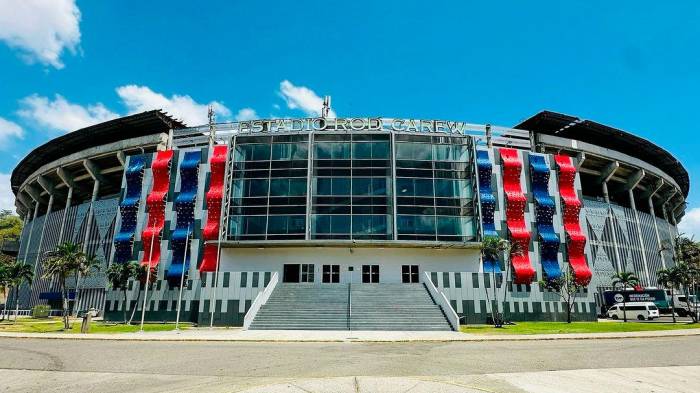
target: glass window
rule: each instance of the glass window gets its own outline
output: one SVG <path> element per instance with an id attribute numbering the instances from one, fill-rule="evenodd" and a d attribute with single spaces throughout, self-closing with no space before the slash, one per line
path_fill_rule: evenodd
<path id="1" fill-rule="evenodd" d="M 332 178 L 332 195 L 350 195 L 350 186 L 351 182 L 350 178 Z"/>
<path id="2" fill-rule="evenodd" d="M 268 233 L 273 234 L 284 234 L 303 233 L 305 229 L 305 217 L 301 215 L 295 216 L 270 216 L 268 222 Z"/>
<path id="3" fill-rule="evenodd" d="M 398 215 L 398 232 L 406 234 L 424 234 L 435 235 L 435 217 L 432 216 Z"/>
<path id="4" fill-rule="evenodd" d="M 350 159 L 350 143 L 338 142 L 319 142 L 315 144 L 315 159 Z"/>
<path id="5" fill-rule="evenodd" d="M 371 179 L 372 183 L 372 188 L 371 195 L 378 196 L 387 195 L 387 179 L 385 178 L 373 178 Z"/>
<path id="6" fill-rule="evenodd" d="M 270 196 L 301 196 L 306 195 L 306 179 L 270 179 Z"/>
<path id="7" fill-rule="evenodd" d="M 341 234 L 350 233 L 350 220 L 351 222 L 350 216 L 346 215 L 335 215 L 331 217 L 331 233 L 336 233 Z"/>
<path id="8" fill-rule="evenodd" d="M 243 216 L 243 234 L 264 234 L 266 227 L 266 216 Z"/>
<path id="9" fill-rule="evenodd" d="M 294 144 L 272 144 L 272 160 L 293 160 L 306 159 L 308 152 L 308 144 L 304 143 L 298 143 Z"/>
<path id="10" fill-rule="evenodd" d="M 352 159 L 372 159 L 372 143 L 352 143 Z"/>
<path id="11" fill-rule="evenodd" d="M 413 179 L 415 186 L 415 196 L 433 196 L 433 179 Z"/>
<path id="12" fill-rule="evenodd" d="M 352 178 L 352 195 L 371 195 L 372 182 L 372 178 Z"/>
<path id="13" fill-rule="evenodd" d="M 437 233 L 440 235 L 462 235 L 462 223 L 460 217 L 437 217 Z"/>
<path id="14" fill-rule="evenodd" d="M 268 179 L 246 179 L 245 182 L 245 187 L 248 191 L 243 194 L 249 197 L 264 196 L 268 195 Z"/>
<path id="15" fill-rule="evenodd" d="M 408 160 L 432 160 L 432 145 L 428 144 L 418 143 L 398 143 L 396 146 L 396 155 L 397 159 Z"/>

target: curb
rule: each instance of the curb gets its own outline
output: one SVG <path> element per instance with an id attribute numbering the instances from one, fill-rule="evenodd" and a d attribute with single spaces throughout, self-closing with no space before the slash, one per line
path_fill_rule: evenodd
<path id="1" fill-rule="evenodd" d="M 462 342 L 545 341 L 568 340 L 594 340 L 656 338 L 700 336 L 700 329 L 679 329 L 679 330 L 644 332 L 614 333 L 568 334 L 526 335 L 478 335 L 462 333 L 453 337 L 426 337 L 418 334 L 414 337 L 405 337 L 407 332 L 400 332 L 404 337 L 391 338 L 381 337 L 376 338 L 368 337 L 333 337 L 323 338 L 323 333 L 316 338 L 297 337 L 281 338 L 276 334 L 269 334 L 270 338 L 253 336 L 241 337 L 242 331 L 238 331 L 228 336 L 194 336 L 190 334 L 182 337 L 150 333 L 94 334 L 19 333 L 0 332 L 0 339 L 11 339 L 78 340 L 160 342 L 232 342 L 243 343 L 247 342 L 300 343 L 304 342 L 313 343 L 336 343 L 343 342 L 366 343 L 394 343 L 417 342 Z M 387 336 L 392 336 L 391 332 L 383 332 Z"/>

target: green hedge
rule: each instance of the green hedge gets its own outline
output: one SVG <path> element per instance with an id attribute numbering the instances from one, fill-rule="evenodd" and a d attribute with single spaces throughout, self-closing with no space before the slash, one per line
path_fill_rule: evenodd
<path id="1" fill-rule="evenodd" d="M 32 316 L 35 318 L 48 318 L 50 310 L 50 306 L 48 305 L 36 305 L 32 310 Z"/>

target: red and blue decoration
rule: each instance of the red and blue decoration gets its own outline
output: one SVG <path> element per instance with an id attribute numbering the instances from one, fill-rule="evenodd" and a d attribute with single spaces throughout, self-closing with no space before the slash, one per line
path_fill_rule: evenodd
<path id="1" fill-rule="evenodd" d="M 570 266 L 572 270 L 575 281 L 581 285 L 588 285 L 592 277 L 592 273 L 585 260 L 584 249 L 586 242 L 586 238 L 581 229 L 580 224 L 580 212 L 582 205 L 577 195 L 574 185 L 577 170 L 572 161 L 571 157 L 564 155 L 555 155 L 554 158 L 558 168 L 559 180 L 559 190 L 562 203 L 563 217 L 563 222 L 567 240 L 567 252 Z"/>
<path id="2" fill-rule="evenodd" d="M 115 235 L 114 242 L 115 247 L 114 262 L 119 263 L 126 263 L 132 259 L 134 238 L 137 226 L 137 218 L 140 202 L 142 192 L 143 178 L 145 167 L 145 160 L 144 156 L 132 156 L 127 167 L 125 172 L 126 186 L 125 195 L 119 206 L 121 221 L 119 232 Z"/>
<path id="3" fill-rule="evenodd" d="M 510 259 L 513 270 L 513 282 L 516 284 L 529 284 L 534 280 L 536 273 L 529 260 L 529 250 L 530 234 L 527 229 L 524 216 L 527 200 L 522 191 L 520 180 L 522 169 L 522 163 L 517 150 L 510 148 L 501 148 L 500 153 L 502 161 L 503 181 L 506 203 L 506 219 L 511 243 L 519 245 L 514 247 L 510 255 Z"/>
<path id="4" fill-rule="evenodd" d="M 206 225 L 203 230 L 203 240 L 206 241 L 218 240 L 220 225 L 221 211 L 224 194 L 224 184 L 225 168 L 228 150 L 228 146 L 223 145 L 214 146 L 212 155 L 210 159 L 210 180 L 209 189 L 206 194 L 207 210 L 207 220 Z M 217 244 L 209 243 L 204 245 L 203 259 L 199 268 L 200 272 L 212 272 L 216 270 L 217 260 Z"/>
<path id="5" fill-rule="evenodd" d="M 152 164 L 153 187 L 146 200 L 148 211 L 148 224 L 142 234 L 142 241 L 144 248 L 143 258 L 141 262 L 141 266 L 149 266 L 152 270 L 158 265 L 161 255 L 160 248 L 160 243 L 165 221 L 165 209 L 166 201 L 170 185 L 170 173 L 173 154 L 172 150 L 158 151 Z"/>
<path id="6" fill-rule="evenodd" d="M 559 236 L 555 233 L 553 225 L 553 218 L 556 208 L 554 199 L 549 193 L 549 189 L 550 169 L 542 155 L 529 154 L 529 163 L 532 193 L 534 198 L 536 214 L 536 222 L 539 242 L 540 244 L 540 257 L 542 266 L 543 276 L 544 280 L 555 280 L 561 277 L 562 272 L 557 259 L 560 241 Z"/>
<path id="7" fill-rule="evenodd" d="M 183 269 L 186 276 L 189 269 L 190 259 L 189 244 L 191 241 L 194 225 L 194 210 L 198 187 L 199 166 L 201 159 L 201 153 L 199 150 L 185 153 L 179 169 L 180 175 L 180 190 L 175 199 L 174 204 L 177 215 L 175 230 L 172 232 L 170 240 L 173 253 L 173 257 L 166 277 L 171 284 L 178 287 L 182 277 Z"/>
<path id="8" fill-rule="evenodd" d="M 492 165 L 489 159 L 488 151 L 482 150 L 476 150 L 476 161 L 478 174 L 479 188 L 480 205 L 482 224 L 483 237 L 499 237 L 495 227 L 494 216 L 496 200 L 493 194 L 492 185 Z M 498 261 L 487 256 L 483 258 L 483 268 L 484 272 L 493 273 L 500 273 L 501 270 Z"/>

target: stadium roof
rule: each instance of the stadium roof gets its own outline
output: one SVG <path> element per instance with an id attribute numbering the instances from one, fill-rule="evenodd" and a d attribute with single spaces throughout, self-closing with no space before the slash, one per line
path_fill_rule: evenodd
<path id="1" fill-rule="evenodd" d="M 11 181 L 12 190 L 16 193 L 23 182 L 33 173 L 43 165 L 71 154 L 90 148 L 120 141 L 131 138 L 167 132 L 171 129 L 184 128 L 185 124 L 169 116 L 160 110 L 153 110 L 119 118 L 80 129 L 51 140 L 35 149 L 22 159 L 12 172 Z"/>
<path id="2" fill-rule="evenodd" d="M 538 133 L 573 139 L 618 151 L 649 163 L 662 170 L 677 182 L 686 197 L 689 191 L 689 175 L 678 159 L 666 150 L 643 138 L 621 130 L 592 121 L 551 111 L 542 111 L 518 124 L 514 128 L 532 131 Z"/>

